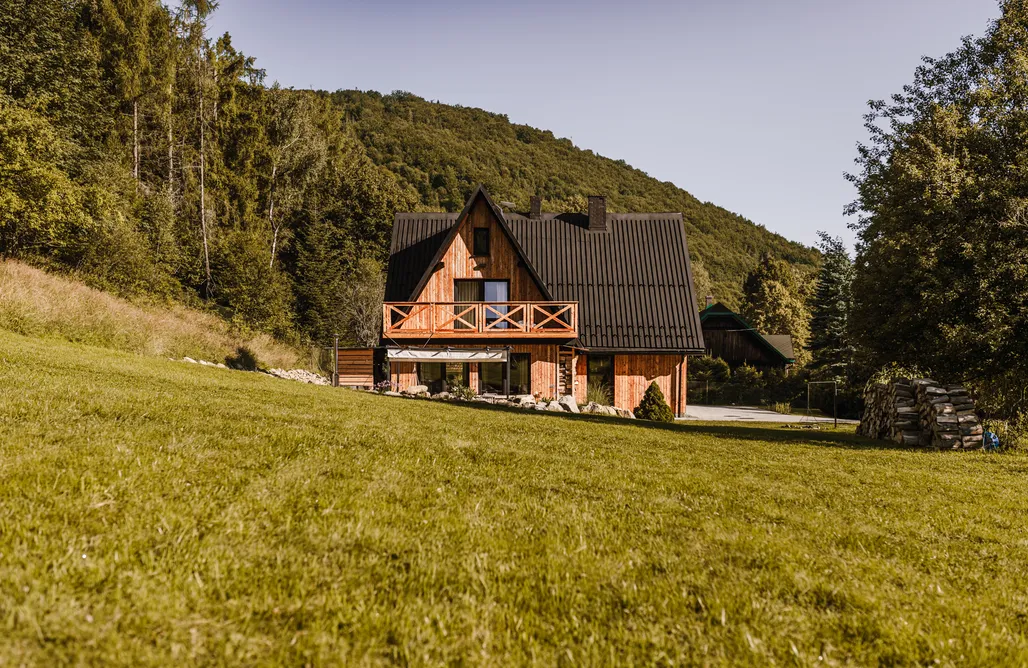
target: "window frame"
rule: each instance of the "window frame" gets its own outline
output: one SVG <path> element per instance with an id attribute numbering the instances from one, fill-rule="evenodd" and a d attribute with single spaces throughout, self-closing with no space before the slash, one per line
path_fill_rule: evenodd
<path id="1" fill-rule="evenodd" d="M 486 258 L 491 256 L 491 231 L 489 227 L 472 227 L 472 256 L 480 258 Z M 483 253 L 480 244 L 484 237 L 484 251 Z"/>

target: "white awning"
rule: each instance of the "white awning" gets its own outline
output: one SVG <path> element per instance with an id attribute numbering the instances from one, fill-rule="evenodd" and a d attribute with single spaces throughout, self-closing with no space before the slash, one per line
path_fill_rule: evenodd
<path id="1" fill-rule="evenodd" d="M 404 361 L 453 362 L 506 362 L 508 358 L 508 351 L 504 349 L 411 349 L 389 348 L 386 353 L 389 360 Z"/>

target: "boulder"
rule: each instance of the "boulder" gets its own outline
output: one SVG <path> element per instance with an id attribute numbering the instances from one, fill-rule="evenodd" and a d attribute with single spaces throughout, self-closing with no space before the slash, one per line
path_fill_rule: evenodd
<path id="1" fill-rule="evenodd" d="M 569 395 L 559 397 L 558 402 L 565 411 L 576 414 L 580 413 L 580 410 L 574 397 Z"/>
<path id="2" fill-rule="evenodd" d="M 581 408 L 580 412 L 588 414 L 598 414 L 600 406 L 597 402 L 590 402 Z"/>
<path id="3" fill-rule="evenodd" d="M 195 364 L 197 363 L 197 361 L 189 357 L 184 357 L 182 361 Z"/>
<path id="4" fill-rule="evenodd" d="M 383 394 L 386 396 L 396 397 L 400 397 L 404 396 L 399 392 L 393 391 L 387 391 Z"/>
<path id="5" fill-rule="evenodd" d="M 564 408 L 561 404 L 556 401 L 552 401 L 546 405 L 546 410 L 552 412 L 565 412 Z"/>
<path id="6" fill-rule="evenodd" d="M 423 394 L 427 394 L 428 390 L 427 386 L 423 385 L 416 385 L 406 388 L 402 393 L 410 395 L 419 396 Z"/>
<path id="7" fill-rule="evenodd" d="M 536 402 L 534 395 L 520 395 L 514 397 L 511 399 L 512 403 L 519 404 L 535 404 Z"/>
<path id="8" fill-rule="evenodd" d="M 446 400 L 451 398 L 451 394 L 448 392 L 441 392 L 431 396 L 431 398 L 437 400 Z"/>
<path id="9" fill-rule="evenodd" d="M 538 403 L 529 407 L 535 410 L 544 411 L 548 409 L 548 404 Z"/>

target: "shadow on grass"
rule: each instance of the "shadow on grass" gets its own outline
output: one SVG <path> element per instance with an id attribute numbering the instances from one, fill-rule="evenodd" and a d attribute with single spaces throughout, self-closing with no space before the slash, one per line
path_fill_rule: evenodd
<path id="1" fill-rule="evenodd" d="M 661 423 L 599 415 L 559 413 L 476 402 L 448 401 L 396 397 L 397 400 L 423 402 L 498 413 L 557 417 L 574 422 L 588 422 L 606 426 L 615 425 L 640 429 L 659 430 L 678 434 L 707 435 L 712 438 L 771 443 L 797 443 L 857 450 L 889 450 L 908 451 L 917 450 L 887 441 L 870 440 L 850 432 L 806 428 L 790 423 L 775 423 L 775 427 L 768 423 L 715 423 L 692 422 Z"/>

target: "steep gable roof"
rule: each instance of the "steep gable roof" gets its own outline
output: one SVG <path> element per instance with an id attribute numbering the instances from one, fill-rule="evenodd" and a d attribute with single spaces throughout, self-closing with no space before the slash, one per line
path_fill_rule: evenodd
<path id="1" fill-rule="evenodd" d="M 536 220 L 519 214 L 501 212 L 489 201 L 504 231 L 549 300 L 579 302 L 579 338 L 576 344 L 593 351 L 656 351 L 699 353 L 704 351 L 703 336 L 693 290 L 688 248 L 681 213 L 607 214 L 607 231 L 589 231 L 586 215 L 545 213 Z M 480 191 L 486 197 L 484 189 L 478 189 L 461 214 L 399 213 L 395 220 L 385 300 L 398 302 L 414 300 L 442 257 Z"/>
<path id="2" fill-rule="evenodd" d="M 489 196 L 484 186 L 479 185 L 467 202 L 463 211 L 459 214 L 439 246 L 412 292 L 412 296 L 416 298 L 424 289 L 436 267 L 454 241 L 462 225 L 467 219 L 474 205 L 481 199 L 485 202 L 495 217 L 520 259 L 525 265 L 528 272 L 548 302 L 554 300 L 539 275 L 526 256 L 524 251 L 505 220 L 503 212 L 497 207 Z"/>

